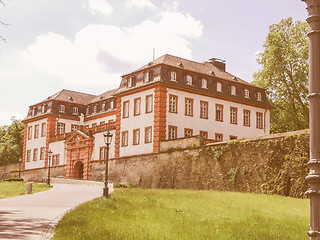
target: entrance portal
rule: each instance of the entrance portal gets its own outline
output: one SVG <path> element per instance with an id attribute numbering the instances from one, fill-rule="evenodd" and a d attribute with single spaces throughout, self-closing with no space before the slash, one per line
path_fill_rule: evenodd
<path id="1" fill-rule="evenodd" d="M 76 163 L 74 167 L 74 178 L 79 179 L 83 179 L 83 172 L 84 166 L 82 162 L 80 161 L 76 162 Z"/>

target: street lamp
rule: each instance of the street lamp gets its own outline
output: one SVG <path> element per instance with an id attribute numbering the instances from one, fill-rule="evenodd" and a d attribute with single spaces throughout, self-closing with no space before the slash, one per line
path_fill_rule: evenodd
<path id="1" fill-rule="evenodd" d="M 309 239 L 312 240 L 316 240 L 320 239 L 320 117 L 319 113 L 320 101 L 320 73 L 319 69 L 320 59 L 320 0 L 303 0 L 307 5 L 308 16 L 307 21 L 310 26 L 311 30 L 308 35 L 309 39 L 309 94 L 310 124 L 310 160 L 307 164 L 311 167 L 309 173 L 306 179 L 310 184 L 310 188 L 306 193 L 310 199 L 310 231 L 308 231 Z"/>
<path id="2" fill-rule="evenodd" d="M 21 178 L 21 169 L 22 157 L 19 157 L 19 178 Z"/>
<path id="3" fill-rule="evenodd" d="M 47 184 L 50 185 L 50 162 L 52 155 L 52 153 L 51 148 L 48 153 L 48 175 Z"/>
<path id="4" fill-rule="evenodd" d="M 104 141 L 106 145 L 106 154 L 105 171 L 105 178 L 103 192 L 103 197 L 104 195 L 107 199 L 109 196 L 108 179 L 108 164 L 109 146 L 111 143 L 113 134 L 112 136 L 108 129 L 107 133 L 103 134 L 104 138 Z"/>

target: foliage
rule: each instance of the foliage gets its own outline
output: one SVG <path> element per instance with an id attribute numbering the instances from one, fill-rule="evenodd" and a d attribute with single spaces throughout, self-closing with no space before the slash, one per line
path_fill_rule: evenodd
<path id="1" fill-rule="evenodd" d="M 182 239 L 186 240 L 209 239 L 241 239 L 245 240 L 258 239 L 304 239 L 308 230 L 309 214 L 309 202 L 305 199 L 299 199 L 287 198 L 275 195 L 275 196 L 244 193 L 208 191 L 176 190 L 116 189 L 111 198 L 99 198 L 79 206 L 74 210 L 66 214 L 59 222 L 55 230 L 54 240 L 64 239 L 75 240 L 103 239 L 114 240 L 118 239 L 135 240 L 171 240 Z"/>
<path id="2" fill-rule="evenodd" d="M 13 197 L 26 194 L 26 187 L 27 183 L 26 182 L 18 181 L 0 181 L 0 199 Z M 48 190 L 52 188 L 53 187 L 46 184 L 40 183 L 33 183 L 32 190 L 33 193 L 35 193 Z"/>
<path id="3" fill-rule="evenodd" d="M 14 178 L 3 179 L 5 180 L 0 180 L 0 182 L 12 182 L 23 181 L 23 179 L 18 177 L 12 177 Z"/>
<path id="4" fill-rule="evenodd" d="M 269 27 L 269 32 L 264 45 L 264 51 L 258 54 L 257 61 L 262 68 L 254 74 L 254 84 L 267 90 L 268 98 L 275 108 L 271 112 L 271 124 L 270 129 L 272 133 L 280 132 L 284 132 L 308 128 L 309 120 L 309 108 L 307 96 L 308 94 L 308 40 L 307 35 L 309 28 L 308 23 L 299 21 L 293 22 L 291 18 L 281 20 L 279 24 L 274 24 Z"/>
<path id="5" fill-rule="evenodd" d="M 24 125 L 21 121 L 17 120 L 14 118 L 12 118 L 12 123 L 10 126 L 4 125 L 6 126 L 0 126 L 0 165 L 2 165 L 12 163 L 19 162 L 19 157 L 21 157 L 23 152 L 24 127 Z"/>

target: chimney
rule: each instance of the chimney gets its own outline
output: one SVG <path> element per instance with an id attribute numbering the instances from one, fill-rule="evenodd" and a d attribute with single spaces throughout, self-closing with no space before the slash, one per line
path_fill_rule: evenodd
<path id="1" fill-rule="evenodd" d="M 218 68 L 219 69 L 223 71 L 226 71 L 226 64 L 225 60 L 224 60 L 217 58 L 210 58 L 212 59 L 208 59 L 212 62 L 212 64 Z"/>

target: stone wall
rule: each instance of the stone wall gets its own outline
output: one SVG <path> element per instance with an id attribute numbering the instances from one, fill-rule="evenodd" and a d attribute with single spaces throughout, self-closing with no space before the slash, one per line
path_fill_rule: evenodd
<path id="1" fill-rule="evenodd" d="M 14 178 L 19 177 L 19 163 L 11 163 L 13 164 L 1 165 L 0 166 L 0 180 L 11 178 Z"/>
<path id="2" fill-rule="evenodd" d="M 198 137 L 163 142 L 160 148 L 162 152 L 155 154 L 149 154 L 113 159 L 109 160 L 109 179 L 116 186 L 123 183 L 130 184 L 136 184 L 143 188 L 167 188 L 213 190 L 250 192 L 274 194 L 296 197 L 304 197 L 304 193 L 308 188 L 305 178 L 309 170 L 307 164 L 309 160 L 309 134 L 307 130 L 263 136 L 249 139 L 240 139 L 227 142 L 206 144 Z M 99 181 L 104 181 L 105 161 L 93 161 L 90 165 L 90 180 Z M 25 170 L 22 176 L 29 180 L 41 180 L 46 179 L 47 169 Z M 65 166 L 53 167 L 51 173 L 51 177 L 65 177 Z"/>

